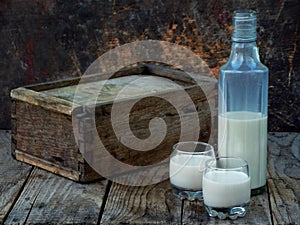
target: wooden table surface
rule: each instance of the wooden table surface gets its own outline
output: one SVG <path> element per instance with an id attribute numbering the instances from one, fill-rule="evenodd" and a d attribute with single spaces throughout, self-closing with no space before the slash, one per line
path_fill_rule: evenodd
<path id="1" fill-rule="evenodd" d="M 229 223 L 246 224 L 300 224 L 300 209 L 299 205 L 300 193 L 300 133 L 269 133 L 268 172 L 267 192 L 251 198 L 250 210 L 244 218 L 223 221 L 216 219 L 209 218 L 203 207 L 203 202 L 199 201 L 192 202 L 180 200 L 174 197 L 171 191 L 169 181 L 167 180 L 158 184 L 144 187 L 134 187 L 121 185 L 104 180 L 88 184 L 80 184 L 37 168 L 14 160 L 10 154 L 10 132 L 1 130 L 0 135 L 0 224 L 9 224 L 76 223 L 100 224 L 130 223 L 141 224 L 145 223 L 170 224 L 211 224 L 220 223 L 225 224 Z"/>

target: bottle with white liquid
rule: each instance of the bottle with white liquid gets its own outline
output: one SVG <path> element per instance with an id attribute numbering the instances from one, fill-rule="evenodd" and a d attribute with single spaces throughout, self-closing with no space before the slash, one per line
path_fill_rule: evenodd
<path id="1" fill-rule="evenodd" d="M 267 116 L 268 94 L 268 68 L 261 63 L 259 57 L 258 48 L 256 44 L 257 37 L 256 30 L 256 20 L 257 22 L 256 12 L 252 10 L 240 10 L 234 12 L 233 21 L 232 48 L 228 62 L 219 69 L 219 102 L 218 125 L 218 154 L 221 156 L 229 156 L 240 157 L 248 161 L 251 180 L 251 191 L 252 195 L 258 194 L 264 192 L 266 181 L 267 140 Z"/>

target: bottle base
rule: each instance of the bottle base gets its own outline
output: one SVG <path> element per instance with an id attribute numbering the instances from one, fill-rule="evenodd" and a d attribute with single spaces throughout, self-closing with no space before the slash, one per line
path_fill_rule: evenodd
<path id="1" fill-rule="evenodd" d="M 258 188 L 252 189 L 251 190 L 251 196 L 255 196 L 263 193 L 266 191 L 266 185 L 263 186 Z"/>

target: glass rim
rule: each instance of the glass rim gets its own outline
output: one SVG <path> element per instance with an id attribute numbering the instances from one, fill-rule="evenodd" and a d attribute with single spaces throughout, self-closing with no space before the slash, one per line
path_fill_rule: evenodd
<path id="1" fill-rule="evenodd" d="M 181 141 L 183 142 L 179 142 L 173 145 L 173 151 L 176 151 L 180 153 L 191 155 L 201 155 L 207 153 L 211 151 L 214 151 L 214 147 L 210 144 L 205 142 L 197 141 Z M 179 149 L 176 147 L 181 144 L 194 144 L 195 147 L 193 151 L 188 151 L 183 149 Z M 198 152 L 196 150 L 196 146 L 198 145 L 202 145 L 206 147 L 210 147 L 207 150 Z"/>
<path id="2" fill-rule="evenodd" d="M 205 165 L 206 169 L 210 169 L 224 171 L 235 171 L 239 169 L 248 168 L 248 162 L 246 160 L 239 157 L 227 156 L 219 156 L 212 159 L 207 160 L 205 163 Z M 230 168 L 220 168 L 216 166 L 210 164 L 214 161 L 217 161 L 219 159 L 229 159 L 238 160 L 242 163 L 240 164 L 242 165 Z"/>

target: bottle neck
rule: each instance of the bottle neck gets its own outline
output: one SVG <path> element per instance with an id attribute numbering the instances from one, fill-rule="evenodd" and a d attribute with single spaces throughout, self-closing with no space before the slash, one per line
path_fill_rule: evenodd
<path id="1" fill-rule="evenodd" d="M 231 54 L 242 53 L 240 54 L 247 55 L 252 55 L 258 51 L 258 50 L 257 46 L 256 41 L 248 42 L 234 42 L 233 40 L 231 48 Z"/>
<path id="2" fill-rule="evenodd" d="M 250 69 L 254 69 L 259 62 L 260 64 L 260 61 L 258 49 L 257 45 L 255 41 L 247 42 L 234 42 L 233 40 L 231 50 L 229 61 L 234 69 L 239 69 L 242 65 L 246 64 Z"/>
<path id="3" fill-rule="evenodd" d="M 244 42 L 242 43 L 256 41 L 257 37 L 256 30 L 256 25 L 257 21 L 256 12 L 252 10 L 238 10 L 234 12 L 233 19 L 233 26 L 232 41 L 237 42 Z"/>

